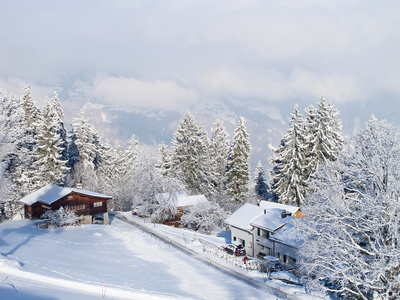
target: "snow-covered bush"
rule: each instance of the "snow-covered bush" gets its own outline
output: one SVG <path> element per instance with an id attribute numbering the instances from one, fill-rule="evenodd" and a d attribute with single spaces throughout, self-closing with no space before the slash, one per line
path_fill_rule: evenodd
<path id="1" fill-rule="evenodd" d="M 168 202 L 166 201 L 161 203 L 153 205 L 153 212 L 151 216 L 152 220 L 156 221 L 157 222 L 162 222 L 175 219 L 178 213 L 178 209 L 172 202 Z"/>
<path id="2" fill-rule="evenodd" d="M 185 212 L 181 219 L 181 225 L 185 226 L 193 230 L 194 230 L 206 233 L 210 233 L 213 228 L 217 227 L 221 227 L 223 222 L 226 218 L 226 214 L 223 209 L 216 204 L 212 204 L 208 202 L 204 202 L 193 206 L 189 208 L 187 212 Z"/>
<path id="3" fill-rule="evenodd" d="M 80 218 L 80 217 L 76 215 L 75 211 L 68 211 L 63 208 L 65 207 L 61 207 L 60 209 L 56 211 L 52 211 L 50 210 L 43 214 L 41 218 L 48 219 L 49 219 L 50 223 L 55 226 L 59 227 L 64 226 L 75 225 L 79 222 Z"/>

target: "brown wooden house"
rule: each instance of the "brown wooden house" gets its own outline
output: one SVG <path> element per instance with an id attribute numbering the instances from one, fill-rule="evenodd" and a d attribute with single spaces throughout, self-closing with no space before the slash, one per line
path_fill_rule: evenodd
<path id="1" fill-rule="evenodd" d="M 112 197 L 102 194 L 81 189 L 75 188 L 63 187 L 50 184 L 28 195 L 20 200 L 24 204 L 25 218 L 30 219 L 35 219 L 39 218 L 48 210 L 57 210 L 63 207 L 67 210 L 73 210 L 80 216 L 84 216 L 85 223 L 90 223 L 92 216 L 99 215 L 107 213 L 107 203 Z"/>

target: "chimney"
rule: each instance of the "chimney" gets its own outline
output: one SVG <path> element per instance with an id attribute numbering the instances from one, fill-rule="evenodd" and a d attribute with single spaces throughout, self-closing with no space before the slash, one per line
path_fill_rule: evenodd
<path id="1" fill-rule="evenodd" d="M 77 189 L 82 189 L 82 183 L 77 183 L 76 186 Z"/>
<path id="2" fill-rule="evenodd" d="M 282 220 L 284 218 L 286 218 L 287 214 L 285 209 L 283 209 L 281 215 Z"/>

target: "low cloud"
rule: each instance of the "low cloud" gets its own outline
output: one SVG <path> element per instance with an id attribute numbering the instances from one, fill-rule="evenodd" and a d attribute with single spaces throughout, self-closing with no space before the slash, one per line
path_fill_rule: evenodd
<path id="1" fill-rule="evenodd" d="M 296 98 L 305 99 L 318 99 L 323 95 L 337 103 L 345 103 L 362 101 L 370 98 L 371 94 L 362 82 L 354 74 L 330 73 L 321 73 L 309 71 L 301 69 L 296 69 L 287 75 L 277 70 L 263 70 L 256 72 L 233 71 L 223 70 L 212 72 L 203 76 L 201 80 L 203 89 L 206 90 L 214 96 L 223 95 L 229 95 L 238 98 L 254 97 L 271 101 L 283 101 Z"/>
<path id="2" fill-rule="evenodd" d="M 313 72 L 302 70 L 295 70 L 292 74 L 289 80 L 288 85 L 295 95 L 308 96 L 315 98 L 319 98 L 322 94 L 337 103 L 344 103 L 357 102 L 363 100 L 365 100 L 370 97 L 367 90 L 363 89 L 356 76 L 349 74 L 331 73 L 333 74 L 318 74 Z"/>
<path id="3" fill-rule="evenodd" d="M 157 80 L 155 81 L 144 81 L 133 78 L 120 77 L 102 76 L 98 76 L 94 81 L 93 87 L 95 96 L 101 98 L 104 103 L 125 106 L 131 106 L 150 109 L 180 110 L 183 106 L 187 107 L 196 102 L 199 98 L 197 93 L 192 89 L 185 88 L 170 80 L 166 81 Z"/>

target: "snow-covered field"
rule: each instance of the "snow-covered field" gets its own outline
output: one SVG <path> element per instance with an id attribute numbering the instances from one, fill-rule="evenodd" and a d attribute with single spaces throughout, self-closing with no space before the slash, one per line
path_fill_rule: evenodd
<path id="1" fill-rule="evenodd" d="M 172 299 L 276 299 L 277 297 L 220 271 L 186 254 L 164 242 L 119 219 L 114 217 L 110 226 L 88 225 L 55 229 L 35 229 L 34 222 L 26 220 L 4 222 L 0 226 L 0 299 Z M 205 248 L 188 232 L 156 224 L 156 229 L 175 241 L 181 239 L 189 247 L 201 249 Z M 208 237 L 208 242 L 216 244 L 225 244 L 225 238 Z M 299 295 L 306 297 L 299 288 Z M 256 276 L 264 276 L 255 271 Z M 146 224 L 151 228 L 154 224 Z M 127 218 L 134 219 L 127 214 Z"/>

